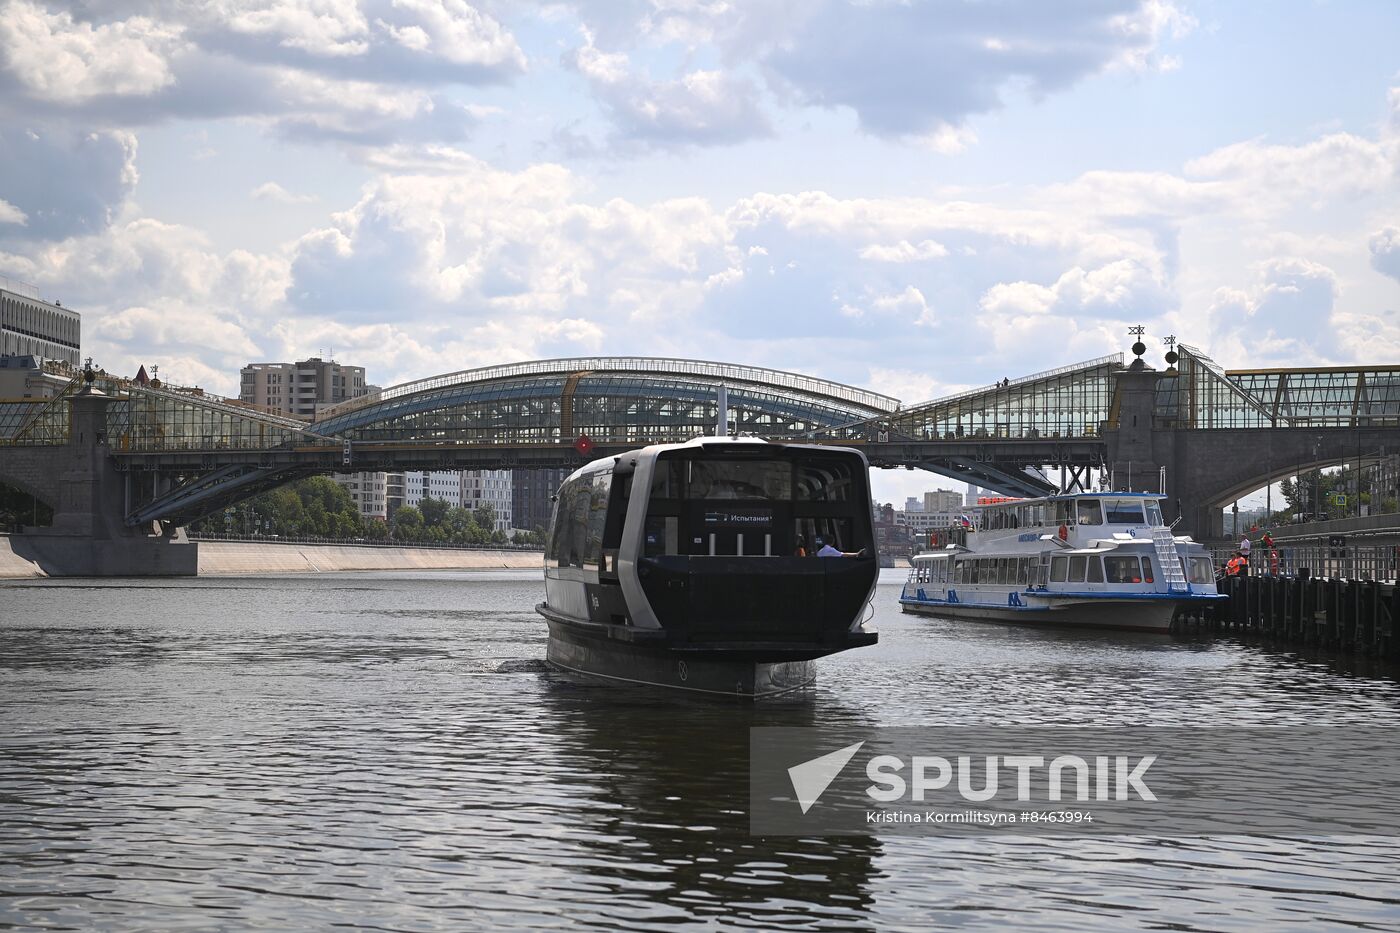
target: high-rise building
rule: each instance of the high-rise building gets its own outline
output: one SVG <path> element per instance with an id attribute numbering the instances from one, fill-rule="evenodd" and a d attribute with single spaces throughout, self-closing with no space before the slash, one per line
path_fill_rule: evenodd
<path id="1" fill-rule="evenodd" d="M 948 490 L 941 489 L 933 491 L 925 491 L 923 499 L 923 512 L 951 512 L 956 511 L 964 505 L 963 496 L 959 493 Z M 906 511 L 913 511 L 907 508 Z"/>
<path id="2" fill-rule="evenodd" d="M 427 498 L 445 501 L 452 507 L 461 507 L 474 511 L 484 505 L 490 506 L 495 514 L 493 527 L 487 531 L 499 530 L 505 532 L 511 531 L 512 503 L 510 470 L 468 470 L 464 471 L 410 471 L 402 474 L 402 505 L 417 507 Z"/>
<path id="3" fill-rule="evenodd" d="M 80 314 L 55 303 L 39 300 L 37 289 L 0 276 L 0 355 L 19 356 L 24 355 L 62 361 L 76 367 L 80 362 L 81 328 Z"/>
<path id="4" fill-rule="evenodd" d="M 313 418 L 319 409 L 368 394 L 373 387 L 367 385 L 364 367 L 343 365 L 335 361 L 314 357 L 303 361 L 291 363 L 248 363 L 240 372 L 240 399 L 245 402 L 297 417 Z"/>
<path id="5" fill-rule="evenodd" d="M 492 531 L 510 532 L 513 528 L 512 521 L 512 470 L 472 470 L 461 472 L 461 499 L 463 507 L 473 510 L 489 505 L 496 515 Z"/>
<path id="6" fill-rule="evenodd" d="M 299 362 L 281 363 L 248 363 L 240 371 L 240 400 L 284 414 L 311 420 L 321 408 L 366 395 L 374 388 L 366 383 L 364 367 L 343 365 L 335 361 L 313 357 Z M 372 520 L 386 520 L 389 514 L 390 487 L 389 474 L 381 472 L 363 472 L 352 474 L 338 474 L 332 478 L 348 492 L 363 517 Z"/>
<path id="7" fill-rule="evenodd" d="M 352 474 L 334 476 L 335 482 L 345 489 L 363 518 L 373 520 L 386 520 L 388 516 L 387 501 L 387 475 L 381 472 L 363 472 Z"/>
<path id="8" fill-rule="evenodd" d="M 447 502 L 451 508 L 463 505 L 461 490 L 461 471 L 408 471 L 403 474 L 403 506 L 419 507 L 423 499 L 430 498 Z"/>
<path id="9" fill-rule="evenodd" d="M 554 497 L 570 470 L 566 468 L 536 469 L 517 469 L 512 471 L 512 516 L 515 528 L 527 531 L 548 530 L 552 518 Z"/>

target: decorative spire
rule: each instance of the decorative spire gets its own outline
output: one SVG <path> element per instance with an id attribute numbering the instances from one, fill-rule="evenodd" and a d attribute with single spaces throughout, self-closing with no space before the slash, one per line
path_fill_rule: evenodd
<path id="1" fill-rule="evenodd" d="M 1141 338 L 1145 333 L 1145 327 L 1139 324 L 1129 328 L 1127 333 L 1137 338 L 1131 348 L 1132 352 L 1140 359 L 1147 349 Z"/>

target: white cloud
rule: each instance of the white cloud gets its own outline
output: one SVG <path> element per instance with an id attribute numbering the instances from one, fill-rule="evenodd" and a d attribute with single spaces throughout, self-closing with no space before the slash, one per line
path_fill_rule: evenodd
<path id="1" fill-rule="evenodd" d="M 0 224 L 9 224 L 23 226 L 27 224 L 27 215 L 21 210 L 7 201 L 0 199 Z"/>
<path id="2" fill-rule="evenodd" d="M 375 22 L 398 44 L 415 53 L 425 53 L 456 64 L 522 70 L 526 67 L 526 59 L 515 38 L 496 21 L 462 0 L 393 0 L 391 7 Z"/>
<path id="3" fill-rule="evenodd" d="M 770 135 L 772 128 L 757 103 L 758 90 L 753 81 L 733 73 L 714 70 L 692 70 L 673 80 L 656 82 L 632 71 L 628 57 L 620 53 L 607 53 L 595 48 L 592 34 L 585 32 L 585 45 L 564 56 L 564 61 L 588 80 L 598 98 L 613 118 L 621 139 L 660 146 L 724 144 Z"/>
<path id="4" fill-rule="evenodd" d="M 1272 209 L 1303 199 L 1316 203 L 1325 203 L 1329 198 L 1357 196 L 1382 190 L 1392 185 L 1396 166 L 1394 153 L 1386 143 L 1339 132 L 1298 146 L 1264 144 L 1255 140 L 1228 145 L 1187 163 L 1184 168 L 1187 177 L 1232 182 L 1238 203 L 1253 202 L 1255 211 L 1262 208 Z"/>
<path id="5" fill-rule="evenodd" d="M 1294 257 L 1274 257 L 1255 264 L 1255 282 L 1247 289 L 1223 287 L 1217 291 L 1209 313 L 1219 338 L 1248 342 L 1248 357 L 1258 361 L 1286 361 L 1291 365 L 1330 362 L 1338 351 L 1337 327 L 1333 319 L 1336 302 L 1341 292 L 1340 278 L 1331 268 L 1306 259 Z"/>
<path id="6" fill-rule="evenodd" d="M 1400 228 L 1388 226 L 1370 236 L 1368 244 L 1371 257 L 1371 265 L 1378 271 L 1400 282 Z"/>
<path id="7" fill-rule="evenodd" d="M 298 195 L 288 191 L 276 182 L 268 181 L 251 189 L 250 196 L 255 199 L 272 201 L 287 204 L 302 204 L 314 201 L 314 197 L 307 195 Z"/>
<path id="8" fill-rule="evenodd" d="M 48 241 L 85 233 L 95 233 L 106 227 L 139 180 L 136 165 L 137 145 L 135 136 L 126 132 L 78 131 L 36 125 L 0 125 L 0 151 L 3 155 L 3 168 L 0 172 L 0 198 L 24 218 L 24 228 L 0 229 L 0 243 Z"/>
<path id="9" fill-rule="evenodd" d="M 948 255 L 948 249 L 936 241 L 927 239 L 913 245 L 907 240 L 901 240 L 893 245 L 874 244 L 863 247 L 859 252 L 860 258 L 872 261 L 897 263 L 922 262 L 942 258 Z"/>
<path id="10" fill-rule="evenodd" d="M 70 104 L 108 95 L 149 95 L 174 81 L 168 58 L 182 47 L 181 28 L 138 17 L 98 26 L 76 20 L 67 12 L 50 13 L 28 0 L 11 0 L 0 7 L 0 62 L 33 96 L 42 101 Z"/>
<path id="11" fill-rule="evenodd" d="M 217 0 L 212 10 L 231 31 L 249 35 L 270 37 L 286 48 L 299 49 L 318 56 L 350 56 L 363 54 L 368 48 L 368 22 L 355 0 L 231 0 Z"/>
<path id="12" fill-rule="evenodd" d="M 1165 285 L 1152 272 L 1133 260 L 1122 259 L 1091 270 L 1075 267 L 1065 272 L 1049 287 L 1028 282 L 1000 283 L 988 290 L 979 301 L 979 307 L 987 313 L 1017 316 L 1050 314 L 1074 316 L 1117 316 L 1134 311 L 1155 316 L 1165 311 L 1167 299 Z"/>

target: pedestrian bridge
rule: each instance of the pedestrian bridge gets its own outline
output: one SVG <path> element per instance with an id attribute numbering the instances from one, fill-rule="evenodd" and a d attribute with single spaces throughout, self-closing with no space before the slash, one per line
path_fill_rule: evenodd
<path id="1" fill-rule="evenodd" d="M 1112 472 L 1115 486 L 1138 488 L 1166 467 L 1169 494 L 1207 510 L 1298 469 L 1346 461 L 1384 447 L 1400 451 L 1400 366 L 1225 371 L 1200 350 L 1183 344 L 1176 366 L 1159 372 L 1115 354 L 907 405 L 880 393 L 796 373 L 727 363 L 663 358 L 601 357 L 536 361 L 472 369 L 410 382 L 332 408 L 310 423 L 189 389 L 94 372 L 90 386 L 108 398 L 99 438 L 74 438 L 68 405 L 85 385 L 79 378 L 52 401 L 0 400 L 0 479 L 52 503 L 59 495 L 57 478 L 43 467 L 42 451 L 80 442 L 97 442 L 122 478 L 127 522 L 184 521 L 309 473 L 375 470 L 488 468 L 573 465 L 606 453 L 713 432 L 724 395 L 731 430 L 745 435 L 861 445 L 874 466 L 920 468 L 1015 494 L 1039 494 L 1054 488 L 1040 468 L 1062 467 L 1073 482 L 1087 483 L 1092 473 Z"/>

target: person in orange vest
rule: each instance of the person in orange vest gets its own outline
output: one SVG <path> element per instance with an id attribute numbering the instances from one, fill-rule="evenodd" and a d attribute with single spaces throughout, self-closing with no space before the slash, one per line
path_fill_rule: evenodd
<path id="1" fill-rule="evenodd" d="M 1226 563 L 1226 576 L 1237 576 L 1247 573 L 1248 562 L 1238 550 L 1233 557 Z"/>

